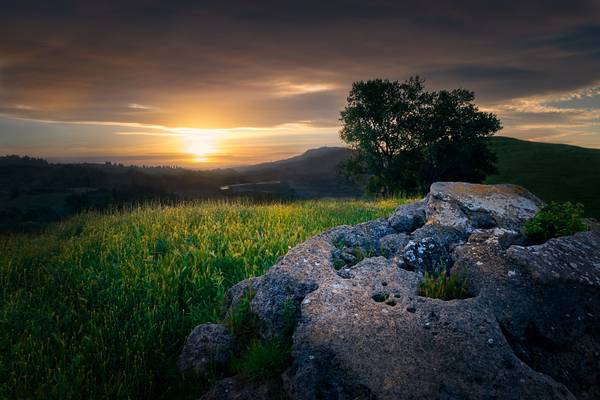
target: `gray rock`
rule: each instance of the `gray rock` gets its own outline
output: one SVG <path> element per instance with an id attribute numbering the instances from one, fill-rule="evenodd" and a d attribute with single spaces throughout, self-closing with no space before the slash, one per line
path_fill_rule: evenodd
<path id="1" fill-rule="evenodd" d="M 372 266 L 363 274 L 364 283 L 354 286 L 350 281 L 326 283 L 307 296 L 302 308 L 302 317 L 294 336 L 294 363 L 284 378 L 290 399 L 311 399 L 328 398 L 351 399 L 361 396 L 380 399 L 488 398 L 573 399 L 572 394 L 562 385 L 528 367 L 520 361 L 504 338 L 502 331 L 493 314 L 474 299 L 447 302 L 416 297 L 416 280 L 415 275 L 382 262 L 378 267 Z M 374 300 L 373 291 L 384 279 L 394 283 L 393 294 L 394 305 Z"/>
<path id="2" fill-rule="evenodd" d="M 356 225 L 353 230 L 363 233 L 370 241 L 381 238 L 387 235 L 397 233 L 395 229 L 391 226 L 386 218 L 380 218 L 375 220 Z"/>
<path id="3" fill-rule="evenodd" d="M 238 376 L 233 376 L 221 380 L 208 392 L 202 396 L 200 400 L 269 400 L 281 398 L 281 385 L 276 381 L 268 382 L 257 385 L 250 385 L 244 382 L 242 378 Z"/>
<path id="4" fill-rule="evenodd" d="M 399 206 L 388 219 L 389 225 L 399 232 L 408 233 L 421 226 L 425 223 L 426 215 L 426 199 L 416 202 Z"/>
<path id="5" fill-rule="evenodd" d="M 381 255 L 385 257 L 390 258 L 396 256 L 401 255 L 403 250 L 409 239 L 408 235 L 401 233 L 396 233 L 392 234 L 389 234 L 383 237 L 379 241 L 379 247 Z"/>
<path id="6" fill-rule="evenodd" d="M 183 372 L 193 369 L 198 372 L 206 372 L 211 365 L 222 366 L 226 364 L 229 360 L 234 351 L 235 341 L 225 326 L 220 324 L 203 324 L 195 327 L 188 337 L 181 354 L 177 362 L 178 369 Z"/>
<path id="7" fill-rule="evenodd" d="M 228 290 L 225 297 L 225 304 L 228 310 L 234 307 L 242 298 L 246 296 L 251 292 L 255 292 L 258 285 L 263 277 L 253 277 L 240 282 L 235 285 Z"/>
<path id="8" fill-rule="evenodd" d="M 306 295 L 318 287 L 318 282 L 326 276 L 337 276 L 336 271 L 333 265 L 331 255 L 335 247 L 328 241 L 315 237 L 291 249 L 282 260 L 270 269 L 253 287 L 255 294 L 251 302 L 251 311 L 261 320 L 261 327 L 260 336 L 264 338 L 270 338 L 278 334 L 288 322 L 285 317 L 285 309 L 291 307 L 299 308 L 300 303 Z M 233 308 L 236 303 L 232 303 Z"/>
<path id="9" fill-rule="evenodd" d="M 596 231 L 578 232 L 572 236 L 554 238 L 541 245 L 527 247 L 519 246 L 513 246 L 509 248 L 507 253 L 510 258 L 529 270 L 532 279 L 544 285 L 557 280 L 567 282 L 589 285 L 600 289 L 600 253 L 598 249 L 600 245 L 600 234 Z M 564 258 L 565 254 L 569 255 L 568 261 Z"/>
<path id="10" fill-rule="evenodd" d="M 413 207 L 400 207 L 388 221 L 377 220 L 357 227 L 344 226 L 332 229 L 295 247 L 261 278 L 234 286 L 228 296 L 231 308 L 245 291 L 256 291 L 250 308 L 260 321 L 260 337 L 268 338 L 278 334 L 286 324 L 281 311 L 284 304 L 297 310 L 293 336 L 292 364 L 281 377 L 285 393 L 291 400 L 372 398 L 381 399 L 600 399 L 600 228 L 592 223 L 591 231 L 551 240 L 542 245 L 527 247 L 520 232 L 523 222 L 534 214 L 541 202 L 522 188 L 505 185 L 493 186 L 444 183 L 432 185 L 432 193 Z M 419 296 L 420 272 L 430 270 L 441 261 L 446 262 L 450 274 L 464 276 L 470 282 L 472 298 L 444 301 Z M 374 246 L 380 250 L 353 264 L 336 269 L 334 261 L 352 248 L 368 249 Z M 211 398 L 238 398 L 251 389 L 236 379 L 226 378 L 216 388 L 226 388 L 227 392 Z M 411 234 L 390 233 L 389 226 Z M 402 251 L 405 267 L 399 259 L 398 248 Z"/>
<path id="11" fill-rule="evenodd" d="M 419 228 L 412 232 L 410 239 L 414 241 L 418 241 L 427 238 L 431 238 L 448 249 L 449 251 L 458 245 L 463 244 L 469 236 L 466 233 L 458 229 L 448 226 L 441 225 L 434 223 L 430 223 Z"/>
<path id="12" fill-rule="evenodd" d="M 426 237 L 422 239 L 409 241 L 403 251 L 403 259 L 409 270 L 416 271 L 421 273 L 439 271 L 451 267 L 452 260 L 445 246 L 431 237 Z"/>
<path id="13" fill-rule="evenodd" d="M 436 223 L 440 225 L 450 226 L 468 233 L 478 228 L 484 229 L 498 227 L 518 231 L 525 221 L 534 216 L 543 202 L 525 189 L 515 185 L 484 185 L 455 182 L 439 182 L 431 185 L 426 211 L 428 223 Z"/>
<path id="14" fill-rule="evenodd" d="M 543 245 L 526 247 L 517 245 L 506 248 L 507 237 L 520 238 L 515 232 L 497 229 L 476 231 L 465 245 L 455 249 L 453 272 L 468 275 L 478 294 L 477 299 L 494 313 L 505 337 L 515 354 L 523 363 L 565 385 L 580 399 L 589 399 L 600 397 L 600 241 L 600 232 L 589 231 L 550 240 Z"/>

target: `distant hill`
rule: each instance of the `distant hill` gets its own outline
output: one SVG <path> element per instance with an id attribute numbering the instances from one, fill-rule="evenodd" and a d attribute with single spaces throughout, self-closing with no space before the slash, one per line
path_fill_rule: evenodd
<path id="1" fill-rule="evenodd" d="M 496 137 L 491 139 L 491 146 L 498 156 L 498 165 L 499 173 L 486 179 L 486 183 L 514 183 L 525 187 L 546 201 L 574 201 L 584 204 L 587 215 L 600 218 L 600 150 L 568 145 L 530 142 L 504 137 Z"/>
<path id="2" fill-rule="evenodd" d="M 568 145 L 531 142 L 505 137 L 495 137 L 490 140 L 491 147 L 498 157 L 498 174 L 488 177 L 485 183 L 511 183 L 523 186 L 547 201 L 572 201 L 584 204 L 587 215 L 600 218 L 600 150 Z M 332 196 L 343 194 L 352 195 L 360 195 L 359 189 L 349 184 L 341 182 L 337 174 L 337 167 L 341 161 L 348 159 L 351 155 L 351 150 L 341 147 L 323 147 L 309 150 L 298 156 L 283 160 L 236 169 L 250 180 L 279 181 L 286 182 L 300 193 L 309 197 Z"/>
<path id="3" fill-rule="evenodd" d="M 272 162 L 236 168 L 248 181 L 279 181 L 288 184 L 299 197 L 356 197 L 362 195 L 361 189 L 352 183 L 346 182 L 339 175 L 339 166 L 341 162 L 350 158 L 352 154 L 351 150 L 341 147 L 322 147 L 308 150 L 302 154 L 291 158 Z"/>
<path id="4" fill-rule="evenodd" d="M 505 137 L 495 137 L 490 140 L 491 147 L 498 157 L 498 174 L 489 177 L 485 183 L 511 183 L 523 186 L 547 201 L 572 201 L 584 204 L 587 215 L 600 218 L 600 150 L 560 144 L 539 143 L 526 141 Z M 337 175 L 337 167 L 341 161 L 348 159 L 351 155 L 351 150 L 341 147 L 323 147 L 309 150 L 298 156 L 283 160 L 235 169 L 252 181 L 276 181 L 287 182 L 299 193 L 309 197 L 332 196 L 343 194 L 352 195 L 360 195 L 359 189 L 341 181 Z"/>

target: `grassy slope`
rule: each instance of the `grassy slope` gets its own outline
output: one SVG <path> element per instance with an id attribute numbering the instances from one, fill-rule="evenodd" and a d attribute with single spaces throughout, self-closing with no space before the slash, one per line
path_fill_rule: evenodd
<path id="1" fill-rule="evenodd" d="M 174 363 L 186 336 L 196 324 L 217 320 L 223 295 L 230 286 L 245 278 L 261 274 L 292 246 L 329 227 L 344 224 L 352 224 L 389 214 L 400 201 L 392 200 L 376 202 L 323 200 L 287 204 L 255 205 L 240 203 L 204 202 L 176 207 L 147 206 L 128 212 L 109 214 L 84 214 L 54 226 L 46 233 L 33 237 L 19 235 L 0 239 L 0 398 L 184 398 L 198 396 L 207 379 L 184 380 L 175 370 Z"/>
<path id="2" fill-rule="evenodd" d="M 499 174 L 488 178 L 486 183 L 514 183 L 525 187 L 546 201 L 572 201 L 584 204 L 587 216 L 600 217 L 600 150 L 590 149 L 574 146 L 528 142 L 510 138 L 498 137 L 492 139 L 492 148 L 497 152 Z"/>

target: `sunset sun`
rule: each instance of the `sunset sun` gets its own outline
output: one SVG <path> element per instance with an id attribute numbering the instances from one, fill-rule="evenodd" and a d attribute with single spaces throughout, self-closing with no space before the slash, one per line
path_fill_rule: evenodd
<path id="1" fill-rule="evenodd" d="M 182 149 L 184 153 L 190 154 L 194 162 L 201 163 L 205 163 L 210 160 L 209 155 L 216 153 L 217 149 L 214 143 L 212 138 L 204 135 L 200 135 L 192 134 L 193 135 L 185 136 L 183 139 Z"/>

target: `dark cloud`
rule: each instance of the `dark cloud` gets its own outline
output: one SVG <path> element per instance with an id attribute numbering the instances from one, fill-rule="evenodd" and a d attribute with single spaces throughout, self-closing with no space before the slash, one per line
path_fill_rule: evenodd
<path id="1" fill-rule="evenodd" d="M 140 122 L 173 126 L 232 127 L 237 126 L 268 126 L 308 120 L 321 126 L 334 126 L 352 81 L 377 77 L 404 79 L 416 73 L 426 77 L 431 88 L 463 87 L 474 90 L 482 105 L 496 105 L 516 98 L 575 90 L 597 83 L 600 79 L 600 2 L 595 0 L 579 1 L 402 1 L 243 1 L 65 1 L 3 0 L 0 16 L 0 113 L 38 119 Z M 127 107 L 131 104 L 148 105 L 145 109 Z"/>
<path id="2" fill-rule="evenodd" d="M 564 32 L 546 40 L 548 44 L 575 54 L 589 55 L 595 58 L 600 57 L 600 24 L 596 25 L 590 25 L 582 26 L 570 31 Z"/>

